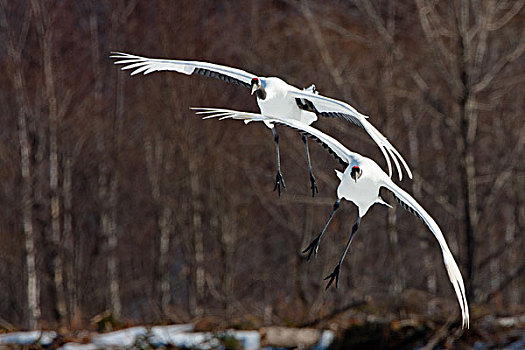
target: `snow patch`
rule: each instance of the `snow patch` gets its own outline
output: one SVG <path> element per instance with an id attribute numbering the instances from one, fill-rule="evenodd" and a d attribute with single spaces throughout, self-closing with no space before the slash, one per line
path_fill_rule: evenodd
<path id="1" fill-rule="evenodd" d="M 26 332 L 14 332 L 6 334 L 0 335 L 0 345 L 10 345 L 8 344 L 25 345 L 38 344 L 44 346 L 50 345 L 57 336 L 56 332 L 52 331 L 30 331 Z"/>
<path id="2" fill-rule="evenodd" d="M 102 334 L 93 333 L 91 337 L 91 343 L 85 344 L 70 342 L 63 345 L 59 350 L 88 350 L 140 348 L 173 346 L 178 348 L 211 349 L 224 348 L 222 341 L 230 337 L 240 342 L 245 350 L 256 350 L 261 348 L 261 334 L 257 331 L 247 331 L 229 330 L 218 332 L 198 332 L 192 333 L 195 325 L 189 324 L 146 327 L 142 326 L 129 328 Z M 0 335 L 0 345 L 20 346 L 37 345 L 44 347 L 51 346 L 58 335 L 53 331 L 31 331 L 27 332 L 16 332 Z M 325 330 L 322 334 L 314 349 L 321 350 L 327 349 L 334 339 L 334 332 Z"/>

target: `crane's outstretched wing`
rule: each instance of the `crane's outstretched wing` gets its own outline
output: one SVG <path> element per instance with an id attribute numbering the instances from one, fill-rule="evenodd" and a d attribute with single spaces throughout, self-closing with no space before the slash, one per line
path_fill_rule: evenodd
<path id="1" fill-rule="evenodd" d="M 319 116 L 328 117 L 340 117 L 364 129 L 378 145 L 384 156 L 387 162 L 390 178 L 392 175 L 392 168 L 390 158 L 393 159 L 399 174 L 399 179 L 402 180 L 402 172 L 398 160 L 399 159 L 403 165 L 409 177 L 412 178 L 412 174 L 410 169 L 404 159 L 399 153 L 391 144 L 371 123 L 366 120 L 368 117 L 360 113 L 353 107 L 346 103 L 317 94 L 313 92 L 304 91 L 290 91 L 291 96 L 295 97 L 297 106 L 302 109 L 314 113 Z"/>
<path id="2" fill-rule="evenodd" d="M 261 114 L 237 111 L 227 109 L 209 108 L 190 108 L 197 111 L 197 114 L 205 115 L 203 119 L 213 118 L 226 119 L 238 119 L 243 120 L 247 123 L 254 121 L 261 121 L 268 124 L 283 125 L 290 127 L 297 130 L 302 134 L 314 140 L 319 143 L 345 167 L 352 163 L 355 160 L 360 160 L 362 156 L 351 151 L 335 139 L 319 130 L 299 121 L 292 119 L 282 119 L 271 117 L 267 117 Z"/>
<path id="3" fill-rule="evenodd" d="M 140 73 L 147 74 L 158 71 L 174 71 L 188 75 L 197 74 L 209 77 L 220 79 L 229 83 L 250 88 L 251 79 L 257 76 L 239 69 L 206 62 L 149 58 L 118 52 L 112 52 L 111 58 L 116 59 L 115 64 L 126 64 L 120 69 L 124 70 L 133 69 L 132 75 Z"/>
<path id="4" fill-rule="evenodd" d="M 384 187 L 393 193 L 395 197 L 405 208 L 424 221 L 436 238 L 441 248 L 447 273 L 456 293 L 460 306 L 462 314 L 463 327 L 469 327 L 469 314 L 464 285 L 461 273 L 449 249 L 445 239 L 438 225 L 433 219 L 417 202 L 413 197 L 398 186 L 378 167 L 377 168 L 381 173 L 377 174 L 382 180 L 381 187 Z M 261 121 L 267 123 L 286 125 L 299 131 L 318 141 L 332 153 L 343 164 L 348 165 L 355 161 L 365 158 L 360 155 L 349 150 L 339 142 L 330 136 L 318 130 L 299 121 L 290 119 L 281 119 L 274 117 L 267 117 L 260 114 L 213 108 L 191 108 L 198 111 L 197 113 L 207 115 L 203 118 L 240 119 L 247 123 L 253 121 Z"/>
<path id="5" fill-rule="evenodd" d="M 392 192 L 397 201 L 407 210 L 411 212 L 423 221 L 427 225 L 434 235 L 438 242 L 441 248 L 446 269 L 450 280 L 454 288 L 462 313 L 462 323 L 463 327 L 469 327 L 469 312 L 462 275 L 456 263 L 452 254 L 449 249 L 445 239 L 438 225 L 433 219 L 417 202 L 413 197 L 398 186 L 389 178 L 385 176 L 384 184 L 381 186 Z"/>

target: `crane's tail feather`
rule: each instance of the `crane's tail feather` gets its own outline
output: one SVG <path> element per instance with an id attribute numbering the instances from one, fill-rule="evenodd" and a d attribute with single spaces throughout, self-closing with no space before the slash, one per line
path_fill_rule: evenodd
<path id="1" fill-rule="evenodd" d="M 193 107 L 189 109 L 196 111 L 196 114 L 203 115 L 203 119 L 219 118 L 219 120 L 228 119 L 234 119 L 243 120 L 247 123 L 253 121 L 264 120 L 265 118 L 259 114 L 247 112 L 242 112 L 233 110 L 217 108 Z"/>

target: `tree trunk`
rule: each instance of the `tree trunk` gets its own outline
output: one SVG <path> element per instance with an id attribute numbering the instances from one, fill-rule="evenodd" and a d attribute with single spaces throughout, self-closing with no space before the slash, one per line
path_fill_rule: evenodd
<path id="1" fill-rule="evenodd" d="M 158 286 L 154 288 L 156 296 L 160 303 L 162 314 L 165 315 L 170 301 L 170 276 L 168 262 L 168 255 L 170 243 L 170 237 L 172 229 L 172 211 L 162 193 L 161 186 L 162 174 L 168 172 L 168 161 L 164 156 L 164 151 L 163 142 L 160 135 L 156 133 L 154 147 L 152 141 L 147 136 L 144 145 L 147 171 L 151 189 L 151 193 L 157 213 L 157 226 L 159 234 L 159 245 L 156 276 L 160 282 Z"/>
<path id="2" fill-rule="evenodd" d="M 189 299 L 190 305 L 190 312 L 195 316 L 201 316 L 203 312 L 201 304 L 204 294 L 205 279 L 204 262 L 204 247 L 202 227 L 202 205 L 200 195 L 200 188 L 201 184 L 197 162 L 196 158 L 190 155 L 188 159 L 188 173 L 191 174 L 190 179 L 190 190 L 192 202 L 192 218 L 191 225 L 193 252 L 193 279 L 193 285 L 194 293 L 190 293 Z"/>
<path id="3" fill-rule="evenodd" d="M 28 107 L 29 101 L 26 88 L 23 67 L 21 63 L 21 56 L 25 37 L 20 36 L 17 43 L 8 24 L 6 13 L 7 5 L 5 0 L 0 0 L 0 28 L 4 30 L 5 36 L 5 43 L 9 59 L 10 69 L 8 70 L 14 72 L 13 79 L 14 91 L 16 95 L 16 102 L 18 109 L 17 123 L 18 133 L 18 141 L 20 149 L 20 170 L 22 178 L 20 201 L 24 239 L 25 255 L 25 268 L 26 288 L 25 292 L 26 300 L 26 325 L 31 331 L 38 328 L 41 315 L 40 302 L 40 293 L 36 268 L 36 252 L 35 237 L 33 221 L 33 211 L 34 199 L 31 160 L 31 147 L 28 134 L 28 126 L 31 113 Z M 23 21 L 28 22 L 32 17 L 27 14 Z"/>
<path id="4" fill-rule="evenodd" d="M 221 255 L 223 263 L 223 271 L 221 285 L 221 289 L 224 296 L 223 305 L 226 314 L 225 317 L 230 323 L 233 313 L 234 291 L 234 262 L 235 236 L 235 224 L 225 216 L 230 206 L 227 206 L 222 195 L 221 188 L 218 184 L 224 184 L 224 179 L 219 172 L 215 172 L 213 179 L 211 179 L 214 197 L 213 200 L 216 204 L 217 211 L 216 214 L 217 228 L 219 236 Z M 236 203 L 237 195 L 232 195 L 229 201 L 231 203 Z"/>
<path id="5" fill-rule="evenodd" d="M 158 262 L 160 273 L 160 289 L 161 293 L 160 302 L 162 312 L 165 316 L 170 302 L 170 273 L 168 256 L 170 243 L 172 214 L 171 208 L 165 204 L 162 211 L 162 215 L 159 221 L 160 236 L 159 253 L 159 264 Z"/>
<path id="6" fill-rule="evenodd" d="M 55 77 L 52 62 L 52 33 L 49 29 L 49 18 L 46 7 L 41 7 L 41 3 L 35 0 L 31 0 L 32 9 L 40 39 L 44 70 L 45 95 L 47 99 L 47 103 L 49 123 L 49 174 L 51 223 L 52 269 L 51 273 L 54 281 L 55 317 L 58 322 L 62 322 L 66 314 L 66 304 L 64 292 L 63 263 L 62 257 L 60 223 L 60 200 L 58 188 L 58 116 L 58 111 L 55 84 Z"/>
<path id="7" fill-rule="evenodd" d="M 118 174 L 114 173 L 111 180 L 109 199 L 109 225 L 106 229 L 106 234 L 108 238 L 107 245 L 109 255 L 108 258 L 108 276 L 110 283 L 110 302 L 112 314 L 117 320 L 120 319 L 122 307 L 120 297 L 120 284 L 118 270 L 118 260 L 116 250 L 118 244 L 117 217 L 117 200 L 118 178 Z"/>
<path id="8" fill-rule="evenodd" d="M 39 291 L 36 268 L 36 259 L 35 240 L 32 219 L 32 209 L 33 205 L 32 190 L 32 184 L 30 162 L 30 149 L 28 141 L 26 117 L 21 108 L 18 118 L 19 137 L 21 160 L 21 170 L 23 183 L 21 199 L 24 235 L 25 239 L 26 261 L 27 291 L 27 307 L 28 311 L 27 324 L 29 329 L 37 329 L 41 314 L 39 299 Z"/>
<path id="9" fill-rule="evenodd" d="M 461 160 L 461 179 L 464 201 L 464 217 L 465 239 L 467 250 L 467 276 L 466 280 L 468 298 L 472 299 L 474 292 L 473 288 L 474 284 L 474 268 L 475 250 L 476 246 L 474 237 L 478 220 L 476 188 L 475 180 L 476 172 L 474 154 L 473 150 L 476 133 L 477 119 L 477 112 L 473 107 L 475 102 L 471 87 L 471 78 L 467 61 L 469 56 L 468 52 L 469 48 L 469 42 L 468 35 L 465 28 L 466 25 L 464 16 L 460 16 L 460 26 L 459 57 L 458 61 L 460 69 L 460 74 L 463 90 L 459 100 L 459 114 L 460 132 L 457 137 L 457 145 L 460 152 Z M 462 10 L 468 12 L 468 5 L 462 7 L 467 7 Z"/>
<path id="10" fill-rule="evenodd" d="M 20 63 L 14 60 L 16 69 L 14 79 L 19 108 L 18 121 L 18 139 L 20 146 L 22 185 L 21 201 L 23 228 L 25 243 L 25 254 L 26 268 L 27 288 L 26 292 L 27 304 L 27 324 L 29 329 L 36 329 L 41 316 L 40 303 L 40 293 L 37 276 L 36 265 L 36 259 L 35 238 L 32 213 L 34 202 L 32 190 L 32 180 L 30 156 L 31 152 L 28 137 L 27 123 L 28 113 L 24 104 L 25 102 L 22 96 L 25 92 Z"/>
<path id="11" fill-rule="evenodd" d="M 75 248 L 75 239 L 73 234 L 72 209 L 72 156 L 66 154 L 65 157 L 63 167 L 63 175 L 62 190 L 64 211 L 63 214 L 63 236 L 65 259 L 69 262 L 66 266 L 65 273 L 66 281 L 65 286 L 65 290 L 69 320 L 70 324 L 79 310 L 77 289 L 78 257 Z"/>
<path id="12" fill-rule="evenodd" d="M 387 31 L 391 34 L 386 49 L 386 61 L 383 76 L 381 77 L 384 88 L 385 104 L 385 113 L 381 113 L 386 116 L 385 129 L 387 135 L 393 135 L 395 128 L 393 125 L 395 111 L 394 98 L 394 84 L 393 80 L 394 74 L 394 63 L 395 33 L 396 28 L 395 21 L 395 10 L 394 1 L 390 0 L 388 8 L 388 16 L 386 26 Z M 394 263 L 393 265 L 392 278 L 390 288 L 390 294 L 395 300 L 399 300 L 400 295 L 404 288 L 405 274 L 402 253 L 403 250 L 399 243 L 399 234 L 397 222 L 397 214 L 395 210 L 388 210 L 387 230 L 389 238 L 391 254 Z"/>
<path id="13" fill-rule="evenodd" d="M 99 152 L 102 156 L 102 160 L 99 165 L 99 176 L 98 180 L 99 192 L 98 194 L 101 208 L 100 225 L 102 234 L 105 239 L 103 246 L 107 259 L 106 264 L 107 274 L 107 278 L 109 285 L 109 307 L 114 317 L 118 319 L 121 313 L 120 292 L 120 284 L 118 274 L 118 263 L 116 253 L 116 249 L 118 245 L 117 214 L 117 193 L 119 181 L 119 175 L 112 158 L 108 154 L 112 152 L 117 152 L 116 146 L 112 149 L 108 149 L 105 142 L 104 130 L 100 130 L 100 134 L 97 138 L 97 145 Z M 117 96 L 119 96 L 119 83 L 117 78 Z M 114 169 L 112 173 L 109 169 Z M 113 145 L 118 143 L 114 141 Z M 120 118 L 117 114 L 116 118 Z"/>
<path id="14" fill-rule="evenodd" d="M 110 308 L 114 317 L 118 320 L 121 316 L 120 283 L 118 269 L 118 261 L 116 249 L 118 245 L 118 229 L 117 210 L 119 179 L 120 175 L 116 163 L 120 147 L 120 132 L 122 120 L 124 97 L 124 88 L 121 76 L 118 74 L 116 85 L 116 96 L 115 119 L 112 136 L 112 143 L 113 147 L 110 152 L 114 155 L 108 161 L 113 171 L 107 174 L 109 178 L 109 191 L 106 198 L 107 202 L 107 210 L 105 214 L 105 222 L 104 233 L 107 238 L 107 250 L 108 254 L 107 267 L 108 277 L 110 285 Z"/>
<path id="15" fill-rule="evenodd" d="M 114 318 L 119 319 L 121 314 L 120 291 L 120 285 L 119 281 L 117 256 L 115 251 L 118 243 L 116 222 L 117 218 L 116 207 L 118 182 L 118 178 L 116 174 L 106 174 L 107 166 L 103 165 L 99 169 L 99 198 L 101 202 L 101 228 L 102 234 L 105 239 L 104 245 L 104 249 L 107 259 L 106 264 L 107 274 L 107 278 L 109 285 L 109 308 Z"/>

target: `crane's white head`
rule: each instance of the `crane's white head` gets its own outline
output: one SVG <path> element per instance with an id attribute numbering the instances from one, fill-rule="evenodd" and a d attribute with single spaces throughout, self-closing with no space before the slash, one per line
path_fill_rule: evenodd
<path id="1" fill-rule="evenodd" d="M 362 173 L 362 169 L 358 166 L 353 166 L 350 173 L 350 177 L 356 182 L 361 177 Z"/>
<path id="2" fill-rule="evenodd" d="M 263 84 L 259 78 L 256 77 L 251 80 L 251 92 L 252 96 L 255 92 L 256 97 L 262 100 L 266 99 L 266 92 L 264 88 Z"/>

